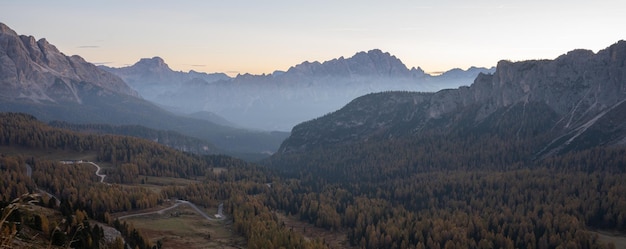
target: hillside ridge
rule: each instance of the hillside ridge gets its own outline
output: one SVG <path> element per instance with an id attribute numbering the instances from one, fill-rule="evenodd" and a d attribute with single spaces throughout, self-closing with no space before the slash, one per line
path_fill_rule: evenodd
<path id="1" fill-rule="evenodd" d="M 551 124 L 550 131 L 556 140 L 568 138 L 568 143 L 559 145 L 544 152 L 549 153 L 556 152 L 572 142 L 596 123 L 601 121 L 610 113 L 621 111 L 626 92 L 625 78 L 626 74 L 626 42 L 620 41 L 597 53 L 586 50 L 574 50 L 553 60 L 541 60 L 516 62 L 500 61 L 494 74 L 479 74 L 471 86 L 445 90 L 432 93 L 390 92 L 367 95 L 356 99 L 338 111 L 298 125 L 292 130 L 292 134 L 282 145 L 280 151 L 284 153 L 303 150 L 308 147 L 364 141 L 373 136 L 402 136 L 419 134 L 421 130 L 455 126 L 456 120 L 452 117 L 467 114 L 461 113 L 471 108 L 474 112 L 466 125 L 477 127 L 495 113 L 518 106 L 524 107 L 530 103 L 539 103 L 559 118 Z M 613 133 L 614 137 L 598 143 L 621 143 L 626 133 Z M 526 119 L 533 119 L 532 113 L 524 113 Z"/>

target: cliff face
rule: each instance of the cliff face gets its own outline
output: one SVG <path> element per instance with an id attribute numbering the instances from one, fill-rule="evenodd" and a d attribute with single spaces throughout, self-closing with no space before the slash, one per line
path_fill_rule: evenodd
<path id="1" fill-rule="evenodd" d="M 48 101 L 53 102 L 66 102 L 83 103 L 79 85 L 86 84 L 99 88 L 100 94 L 113 93 L 134 96 L 139 96 L 123 80 L 112 74 L 99 69 L 79 56 L 67 56 L 62 53 L 53 45 L 44 39 L 37 40 L 31 36 L 19 35 L 4 24 L 0 23 L 0 85 L 3 90 L 0 95 L 4 100 L 24 100 L 36 102 Z"/>
<path id="2" fill-rule="evenodd" d="M 554 60 L 538 61 L 529 61 L 516 63 L 506 62 L 500 62 L 496 73 L 491 77 L 483 77 L 476 81 L 474 86 L 480 101 L 492 100 L 495 106 L 506 106 L 520 102 L 544 102 L 565 119 L 560 124 L 565 128 L 571 127 L 578 121 L 587 119 L 595 114 L 607 109 L 624 99 L 626 87 L 624 80 L 624 60 L 626 56 L 626 42 L 620 41 L 614 45 L 595 54 L 591 51 L 577 50 L 568 53 Z"/>
<path id="3" fill-rule="evenodd" d="M 510 110 L 516 110 L 520 120 L 541 120 L 548 113 L 557 119 L 549 119 L 549 127 L 543 128 L 553 140 L 539 153 L 548 154 L 555 153 L 573 146 L 577 143 L 588 143 L 582 138 L 589 138 L 592 131 L 602 138 L 588 145 L 623 143 L 626 139 L 625 120 L 619 117 L 624 116 L 626 93 L 626 42 L 621 41 L 597 53 L 585 50 L 576 50 L 552 60 L 512 62 L 500 61 L 494 74 L 480 74 L 471 86 L 448 90 L 443 90 L 433 94 L 407 93 L 393 92 L 367 95 L 356 99 L 339 111 L 314 120 L 303 123 L 294 128 L 290 138 L 284 142 L 281 148 L 281 152 L 300 151 L 310 147 L 363 141 L 373 137 L 393 137 L 418 134 L 423 131 L 458 126 L 459 117 L 463 117 L 464 126 L 474 127 L 495 125 L 487 123 L 501 120 L 496 115 L 503 115 Z"/>

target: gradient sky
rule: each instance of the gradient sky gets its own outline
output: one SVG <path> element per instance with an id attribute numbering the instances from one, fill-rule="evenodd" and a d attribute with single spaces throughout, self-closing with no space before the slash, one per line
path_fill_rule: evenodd
<path id="1" fill-rule="evenodd" d="M 141 58 L 160 56 L 175 70 L 193 70 L 205 72 L 248 73 L 258 74 L 287 69 L 304 61 L 323 61 L 377 48 L 395 55 L 409 67 L 422 67 L 427 73 L 472 66 L 494 66 L 500 60 L 552 59 L 573 49 L 580 48 L 590 49 L 596 52 L 626 37 L 626 1 L 620 0 L 581 1 L 577 0 L 561 1 L 535 0 L 498 1 L 476 0 L 398 1 L 334 0 L 299 1 L 225 0 L 216 1 L 154 0 L 97 0 L 93 1 L 1 0 L 0 5 L 0 20 L 18 33 L 46 39 L 67 55 L 78 54 L 93 63 L 118 67 L 133 64 Z"/>

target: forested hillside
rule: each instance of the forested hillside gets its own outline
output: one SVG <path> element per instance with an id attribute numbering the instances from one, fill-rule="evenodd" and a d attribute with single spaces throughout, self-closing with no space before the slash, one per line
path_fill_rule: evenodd
<path id="1" fill-rule="evenodd" d="M 597 239 L 587 230 L 600 229 L 626 231 L 626 147 L 597 147 L 542 159 L 535 158 L 539 145 L 549 140 L 541 132 L 546 128 L 544 121 L 553 119 L 551 114 L 537 115 L 546 119 L 518 120 L 522 109 L 511 108 L 490 126 L 468 127 L 461 125 L 450 128 L 451 132 L 435 129 L 417 136 L 388 138 L 374 137 L 362 142 L 315 148 L 304 153 L 287 153 L 274 156 L 268 165 L 301 180 L 284 182 L 275 186 L 276 193 L 268 200 L 268 205 L 299 215 L 304 220 L 329 229 L 348 231 L 352 245 L 368 248 L 552 248 L 565 245 L 581 248 L 602 248 Z M 527 106 L 525 111 L 532 111 L 533 107 Z"/>
<path id="2" fill-rule="evenodd" d="M 150 248 L 163 244 L 152 241 L 131 224 L 113 218 L 115 213 L 142 210 L 155 207 L 170 199 L 192 200 L 198 205 L 208 207 L 223 202 L 227 207 L 225 211 L 233 222 L 237 232 L 245 236 L 251 248 L 267 245 L 268 241 L 290 248 L 324 248 L 320 241 L 305 241 L 302 236 L 281 226 L 264 204 L 263 194 L 268 190 L 265 184 L 272 181 L 270 172 L 236 159 L 225 156 L 201 156 L 188 154 L 166 147 L 155 142 L 137 138 L 111 135 L 84 134 L 47 126 L 30 115 L 14 113 L 1 113 L 0 119 L 0 205 L 8 222 L 2 224 L 1 245 L 9 247 L 46 248 L 52 247 L 97 248 L 124 248 L 122 240 L 105 242 L 101 226 L 93 224 L 95 220 L 116 228 L 131 248 Z M 140 184 L 148 177 L 166 177 L 194 179 L 196 183 L 183 186 L 163 186 L 161 191 L 156 192 Z M 102 173 L 107 176 L 102 184 L 92 166 L 75 163 L 62 163 L 58 160 L 50 160 L 55 154 L 88 157 L 102 165 L 108 165 Z M 218 174 L 213 170 L 216 166 L 222 169 Z M 74 158 L 62 158 L 69 161 Z"/>
<path id="3" fill-rule="evenodd" d="M 59 121 L 53 121 L 49 123 L 50 126 L 80 132 L 98 134 L 110 134 L 137 137 L 142 139 L 151 140 L 175 149 L 186 152 L 197 154 L 218 154 L 218 149 L 213 145 L 203 140 L 197 138 L 186 136 L 174 131 L 169 131 L 157 130 L 138 125 L 125 125 L 117 126 L 106 124 L 78 124 Z"/>

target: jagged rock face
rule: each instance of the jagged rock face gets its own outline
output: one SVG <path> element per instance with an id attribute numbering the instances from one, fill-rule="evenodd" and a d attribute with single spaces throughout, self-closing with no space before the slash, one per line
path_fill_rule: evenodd
<path id="1" fill-rule="evenodd" d="M 499 108 L 513 105 L 517 103 L 538 102 L 545 103 L 558 114 L 563 116 L 563 120 L 559 124 L 564 128 L 569 128 L 615 105 L 626 97 L 626 90 L 624 58 L 626 58 L 626 42 L 622 41 L 596 54 L 587 50 L 576 50 L 552 60 L 512 62 L 504 61 L 499 62 L 494 75 L 480 74 L 470 88 L 462 88 L 452 91 L 443 91 L 435 94 L 433 102 L 437 104 L 430 109 L 430 118 L 437 117 L 441 114 L 456 110 L 459 106 L 463 106 L 473 103 L 481 103 L 482 111 L 476 120 L 480 120 Z"/>
<path id="2" fill-rule="evenodd" d="M 505 106 L 520 102 L 544 102 L 564 119 L 558 124 L 565 128 L 569 128 L 592 117 L 602 111 L 612 107 L 626 96 L 626 83 L 624 77 L 625 66 L 623 62 L 626 57 L 626 42 L 622 41 L 596 54 L 586 50 L 575 50 L 554 60 L 532 61 L 513 63 L 504 61 L 499 63 L 497 71 L 493 76 L 479 78 L 472 87 L 478 92 L 476 100 L 481 102 L 490 101 L 494 102 L 494 107 Z"/>
<path id="3" fill-rule="evenodd" d="M 82 103 L 81 94 L 77 87 L 78 83 L 87 83 L 101 88 L 101 94 L 114 93 L 135 96 L 139 96 L 117 76 L 100 70 L 94 65 L 77 56 L 68 57 L 63 54 L 53 45 L 44 39 L 36 41 L 34 37 L 19 35 L 4 24 L 0 23 L 0 85 L 3 89 L 0 94 L 4 100 L 19 99 L 24 99 L 37 102 L 45 101 L 56 102 L 71 102 Z"/>
<path id="4" fill-rule="evenodd" d="M 369 95 L 356 99 L 337 112 L 299 125 L 294 128 L 290 137 L 283 144 L 280 150 L 284 153 L 304 150 L 311 147 L 368 140 L 372 136 L 387 137 L 418 134 L 425 129 L 453 126 L 456 121 L 453 117 L 472 115 L 470 126 L 478 126 L 491 120 L 497 120 L 496 113 L 500 115 L 510 109 L 519 107 L 524 119 L 544 119 L 531 111 L 526 112 L 526 105 L 546 109 L 542 114 L 551 113 L 557 116 L 546 130 L 550 130 L 553 140 L 541 153 L 548 154 L 555 153 L 576 143 L 601 131 L 603 139 L 597 139 L 594 144 L 607 144 L 624 143 L 626 135 L 624 118 L 617 118 L 625 115 L 626 105 L 626 41 L 621 41 L 596 54 L 586 50 L 576 50 L 552 60 L 512 62 L 504 61 L 499 62 L 495 74 L 480 74 L 471 86 L 437 92 L 433 94 L 407 93 L 392 92 Z M 599 130 L 600 126 L 609 128 Z M 463 113 L 472 110 L 471 114 Z"/>
<path id="5" fill-rule="evenodd" d="M 359 52 L 350 58 L 346 59 L 342 57 L 321 63 L 317 62 L 305 62 L 290 68 L 286 73 L 301 75 L 305 75 L 311 77 L 361 77 L 365 76 L 370 77 L 410 77 L 411 73 L 403 63 L 396 57 L 377 49 L 366 52 Z M 424 71 L 414 73 L 422 73 L 417 76 L 424 76 Z"/>

